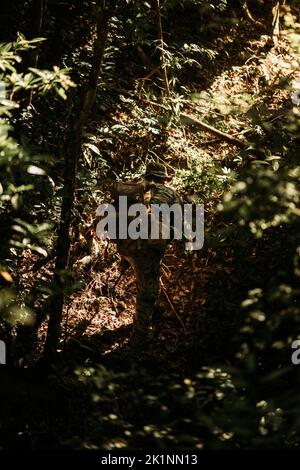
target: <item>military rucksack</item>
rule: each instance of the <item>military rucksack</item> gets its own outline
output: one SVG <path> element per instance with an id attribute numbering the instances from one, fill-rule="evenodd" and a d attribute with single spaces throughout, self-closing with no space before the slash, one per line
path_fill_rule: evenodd
<path id="1" fill-rule="evenodd" d="M 118 251 L 125 256 L 133 255 L 139 252 L 143 247 L 150 246 L 155 249 L 164 250 L 171 240 L 162 238 L 161 234 L 162 234 L 164 228 L 162 222 L 159 222 L 159 231 L 160 237 L 156 239 L 152 239 L 150 236 L 151 224 L 151 203 L 167 203 L 172 204 L 175 202 L 179 202 L 174 197 L 175 191 L 159 183 L 143 181 L 135 182 L 129 181 L 131 182 L 116 182 L 113 187 L 112 192 L 117 218 L 117 225 L 116 238 L 110 240 L 117 244 Z M 120 196 L 127 196 L 128 208 L 133 204 L 138 203 L 143 204 L 146 208 L 148 219 L 148 223 L 149 235 L 148 239 L 142 239 L 132 240 L 129 236 L 125 239 L 121 239 L 118 237 L 119 215 L 118 201 Z M 135 217 L 127 215 L 127 220 L 128 226 Z M 159 192 L 165 194 L 165 197 L 157 196 Z"/>

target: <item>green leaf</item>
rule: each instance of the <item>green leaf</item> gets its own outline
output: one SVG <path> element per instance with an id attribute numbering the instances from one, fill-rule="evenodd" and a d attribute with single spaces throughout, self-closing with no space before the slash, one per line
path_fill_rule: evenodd
<path id="1" fill-rule="evenodd" d="M 60 97 L 64 100 L 68 99 L 67 98 L 67 96 L 63 88 L 59 88 L 55 87 L 55 90 Z"/>
<path id="2" fill-rule="evenodd" d="M 96 145 L 89 143 L 85 143 L 84 146 L 85 147 L 89 148 L 90 150 L 100 156 L 101 156 L 101 153 L 99 149 Z"/>
<path id="3" fill-rule="evenodd" d="M 21 202 L 19 194 L 14 194 L 11 199 L 11 203 L 13 208 L 16 210 L 18 210 L 20 206 Z"/>
<path id="4" fill-rule="evenodd" d="M 13 281 L 13 279 L 11 275 L 6 271 L 0 271 L 0 274 L 7 282 L 12 283 Z"/>
<path id="5" fill-rule="evenodd" d="M 28 247 L 29 248 L 34 251 L 40 254 L 45 257 L 49 254 L 48 253 L 44 248 L 38 246 L 32 245 L 27 245 Z"/>
<path id="6" fill-rule="evenodd" d="M 44 170 L 34 165 L 30 165 L 27 170 L 28 173 L 34 175 L 44 175 L 47 173 Z"/>

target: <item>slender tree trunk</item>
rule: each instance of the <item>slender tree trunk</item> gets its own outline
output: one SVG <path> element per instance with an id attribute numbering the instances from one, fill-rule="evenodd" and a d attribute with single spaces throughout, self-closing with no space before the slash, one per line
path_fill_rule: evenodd
<path id="1" fill-rule="evenodd" d="M 32 18 L 31 23 L 31 27 L 30 38 L 41 37 L 43 23 L 44 11 L 46 0 L 34 0 L 32 5 L 31 12 Z M 38 62 L 40 49 L 39 46 L 32 50 L 29 56 L 28 62 L 28 66 L 33 68 L 37 67 Z M 32 89 L 29 96 L 28 105 L 30 105 L 32 101 L 33 93 Z"/>
<path id="2" fill-rule="evenodd" d="M 42 29 L 44 12 L 45 4 L 46 0 L 34 0 L 32 7 L 32 13 L 31 28 L 30 37 L 34 38 L 35 37 L 40 37 L 42 33 Z M 30 59 L 31 65 L 32 67 L 36 67 L 38 61 L 39 49 L 38 47 L 32 51 Z"/>
<path id="3" fill-rule="evenodd" d="M 61 324 L 64 302 L 64 283 L 66 279 L 65 271 L 68 267 L 71 240 L 70 232 L 76 187 L 76 180 L 77 166 L 81 153 L 82 131 L 86 124 L 96 97 L 98 80 L 101 70 L 108 32 L 109 15 L 105 0 L 99 0 L 96 9 L 96 17 L 97 31 L 94 46 L 94 51 L 91 71 L 86 85 L 82 91 L 82 99 L 80 107 L 70 125 L 65 144 L 65 159 L 64 192 L 62 202 L 60 223 L 58 234 L 56 253 L 56 260 L 54 276 L 54 291 L 50 306 L 50 316 L 44 353 L 46 358 L 49 359 L 56 353 L 59 341 L 61 329 Z"/>
<path id="4" fill-rule="evenodd" d="M 165 54 L 165 45 L 164 41 L 162 24 L 160 0 L 155 0 L 156 13 L 157 19 L 158 33 L 160 45 L 160 56 L 161 70 L 164 83 L 166 97 L 170 97 L 170 89 L 167 70 L 167 66 Z"/>

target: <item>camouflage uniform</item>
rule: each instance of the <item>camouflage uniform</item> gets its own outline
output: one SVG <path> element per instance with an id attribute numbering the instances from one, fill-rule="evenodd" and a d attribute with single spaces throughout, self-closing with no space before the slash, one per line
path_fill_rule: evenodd
<path id="1" fill-rule="evenodd" d="M 130 258 L 130 260 L 135 270 L 137 294 L 136 299 L 136 307 L 134 328 L 134 332 L 140 335 L 147 335 L 152 323 L 155 304 L 159 295 L 160 281 L 160 271 L 161 261 L 165 250 L 147 246 L 141 248 L 138 254 Z"/>
<path id="2" fill-rule="evenodd" d="M 159 294 L 160 282 L 160 273 L 161 261 L 167 246 L 172 239 L 156 241 L 150 240 L 121 240 L 117 242 L 117 248 L 120 254 L 130 261 L 135 270 L 137 291 L 136 302 L 136 309 L 134 327 L 134 333 L 139 337 L 148 335 L 150 331 L 156 302 Z M 155 182 L 152 182 L 151 199 L 150 203 L 160 204 L 164 203 L 170 205 L 177 203 L 181 204 L 181 200 L 175 190 L 163 184 Z M 149 165 L 150 169 L 148 168 L 149 175 L 148 180 L 152 181 L 152 167 Z M 135 244 L 136 249 L 134 254 L 132 254 L 131 246 Z M 159 174 L 161 174 L 161 166 L 155 165 L 155 168 L 159 167 Z M 170 179 L 165 178 L 161 175 L 161 179 Z M 153 179 L 156 177 L 154 172 Z M 145 176 L 148 176 L 146 171 Z"/>

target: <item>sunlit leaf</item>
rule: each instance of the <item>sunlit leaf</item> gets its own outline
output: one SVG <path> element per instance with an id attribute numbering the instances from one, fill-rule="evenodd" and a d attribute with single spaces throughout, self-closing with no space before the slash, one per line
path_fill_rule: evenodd
<path id="1" fill-rule="evenodd" d="M 27 170 L 27 171 L 29 174 L 38 175 L 44 175 L 47 173 L 44 170 L 39 167 L 38 167 L 34 165 L 30 165 Z"/>

